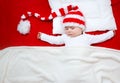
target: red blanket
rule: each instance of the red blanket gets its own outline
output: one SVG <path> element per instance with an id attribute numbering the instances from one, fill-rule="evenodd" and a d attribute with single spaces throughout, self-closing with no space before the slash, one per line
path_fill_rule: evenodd
<path id="1" fill-rule="evenodd" d="M 37 12 L 44 16 L 45 16 L 49 15 L 50 11 L 50 7 L 48 3 L 48 0 L 18 0 L 20 1 L 12 0 L 13 1 L 7 0 L 0 0 L 0 11 L 1 9 L 0 18 L 0 49 L 11 46 L 51 46 L 51 45 L 45 42 L 41 41 L 37 39 L 37 34 L 39 31 L 44 32 L 50 34 L 52 33 L 52 21 L 45 22 L 41 21 L 39 21 L 36 19 L 31 17 L 29 20 L 30 20 L 32 25 L 31 28 L 30 34 L 26 35 L 27 36 L 22 35 L 18 32 L 17 31 L 17 24 L 18 24 L 20 20 L 20 16 L 24 13 L 28 11 Z M 116 21 L 117 27 L 117 29 L 115 37 L 108 41 L 98 44 L 94 45 L 97 46 L 105 47 L 109 48 L 118 49 L 120 50 L 120 43 L 119 45 L 120 39 L 120 34 L 119 36 L 120 30 L 120 10 L 117 9 L 120 9 L 120 0 L 112 0 L 112 4 L 111 4 L 113 9 L 113 13 Z M 100 32 L 95 32 L 98 33 Z"/>

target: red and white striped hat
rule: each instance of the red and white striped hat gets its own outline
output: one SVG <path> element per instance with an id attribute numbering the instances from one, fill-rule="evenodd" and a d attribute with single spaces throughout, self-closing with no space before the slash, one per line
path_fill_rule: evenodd
<path id="1" fill-rule="evenodd" d="M 36 18 L 44 21 L 45 20 L 51 20 L 55 18 L 56 17 L 60 16 L 64 16 L 63 25 L 65 26 L 69 26 L 67 25 L 72 26 L 78 26 L 84 29 L 85 28 L 85 24 L 83 15 L 78 9 L 80 8 L 77 6 L 69 5 L 63 8 L 60 8 L 56 11 L 49 14 L 51 15 L 44 17 L 42 16 L 38 13 L 28 12 L 22 15 L 21 18 L 21 19 L 17 27 L 17 30 L 22 34 L 26 34 L 30 32 L 30 21 L 27 19 L 33 16 Z"/>
<path id="2" fill-rule="evenodd" d="M 72 10 L 68 12 L 68 15 L 67 13 L 63 19 L 63 24 L 64 28 L 66 26 L 77 26 L 83 29 L 84 31 L 85 27 L 85 20 L 82 12 L 78 9 L 76 10 Z"/>

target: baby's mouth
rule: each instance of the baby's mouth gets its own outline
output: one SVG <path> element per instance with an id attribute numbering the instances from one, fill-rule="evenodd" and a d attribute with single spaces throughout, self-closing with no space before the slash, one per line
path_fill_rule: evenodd
<path id="1" fill-rule="evenodd" d="M 73 34 L 69 34 L 67 35 L 71 35 Z"/>
<path id="2" fill-rule="evenodd" d="M 68 36 L 72 37 L 74 35 L 72 34 L 68 34 Z"/>

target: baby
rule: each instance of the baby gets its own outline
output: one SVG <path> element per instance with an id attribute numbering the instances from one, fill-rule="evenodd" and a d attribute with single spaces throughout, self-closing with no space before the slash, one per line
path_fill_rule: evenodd
<path id="1" fill-rule="evenodd" d="M 76 46 L 80 46 L 83 45 L 87 46 L 97 43 L 103 42 L 113 37 L 114 36 L 114 32 L 113 31 L 109 31 L 103 34 L 99 35 L 92 35 L 84 33 L 85 27 L 86 29 L 85 24 L 85 20 L 83 15 L 81 11 L 80 13 L 80 10 L 73 10 L 69 12 L 64 16 L 63 23 L 63 25 L 65 33 L 60 36 L 54 36 L 39 32 L 37 36 L 37 38 L 42 40 L 43 41 L 47 42 L 51 44 L 60 45 L 65 44 L 66 47 Z"/>

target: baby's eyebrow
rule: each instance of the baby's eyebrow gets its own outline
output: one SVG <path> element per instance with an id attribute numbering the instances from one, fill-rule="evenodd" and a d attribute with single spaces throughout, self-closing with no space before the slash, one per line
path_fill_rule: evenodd
<path id="1" fill-rule="evenodd" d="M 68 28 L 70 27 L 66 27 L 64 28 Z"/>
<path id="2" fill-rule="evenodd" d="M 67 27 L 65 27 L 65 29 L 70 29 Z"/>

